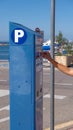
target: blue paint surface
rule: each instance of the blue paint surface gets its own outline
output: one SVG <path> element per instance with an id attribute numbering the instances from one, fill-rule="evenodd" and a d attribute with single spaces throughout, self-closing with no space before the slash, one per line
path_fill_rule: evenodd
<path id="1" fill-rule="evenodd" d="M 37 123 L 36 122 L 36 113 L 37 115 L 36 109 L 37 105 L 36 96 L 36 69 L 35 52 L 36 48 L 35 41 L 35 34 L 36 36 L 35 32 L 25 27 L 18 24 L 12 23 L 10 23 L 10 49 L 9 47 L 10 59 L 9 63 L 10 65 L 10 130 L 41 130 L 41 128 L 39 125 L 39 129 L 37 129 L 36 124 L 39 124 Z M 12 33 L 15 28 L 21 28 L 25 30 L 27 34 L 27 37 L 23 44 L 15 44 L 12 39 L 11 36 Z M 40 107 L 39 107 L 37 108 L 42 108 Z M 44 125 L 42 124 L 41 124 L 42 126 Z M 42 101 L 41 102 L 42 104 Z"/>

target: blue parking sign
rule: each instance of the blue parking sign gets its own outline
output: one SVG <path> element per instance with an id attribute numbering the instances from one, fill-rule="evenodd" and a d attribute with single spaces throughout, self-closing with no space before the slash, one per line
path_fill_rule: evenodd
<path id="1" fill-rule="evenodd" d="M 22 44 L 26 41 L 27 35 L 25 30 L 21 28 L 15 28 L 12 32 L 11 34 L 11 38 L 14 43 L 17 44 Z"/>
<path id="2" fill-rule="evenodd" d="M 9 68 L 10 86 L 10 130 L 43 130 L 43 62 L 41 54 L 42 49 L 42 45 L 43 37 L 42 35 L 24 26 L 16 23 L 12 23 L 12 21 L 9 26 L 9 45 L 10 43 L 9 50 L 10 55 L 9 62 Z"/>

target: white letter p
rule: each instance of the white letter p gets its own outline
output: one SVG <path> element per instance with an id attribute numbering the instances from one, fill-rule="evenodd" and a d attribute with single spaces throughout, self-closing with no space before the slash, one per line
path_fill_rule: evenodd
<path id="1" fill-rule="evenodd" d="M 24 35 L 24 31 L 22 30 L 15 30 L 15 40 L 14 40 L 17 44 L 19 40 L 20 37 L 21 39 Z"/>

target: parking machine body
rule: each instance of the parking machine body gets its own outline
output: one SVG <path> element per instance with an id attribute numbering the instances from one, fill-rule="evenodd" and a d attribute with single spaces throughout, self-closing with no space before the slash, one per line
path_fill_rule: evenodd
<path id="1" fill-rule="evenodd" d="M 9 46 L 10 59 L 9 63 L 10 69 L 10 130 L 43 130 L 43 64 L 42 57 L 40 52 L 42 51 L 42 45 L 43 39 L 42 35 L 23 26 L 19 24 L 10 22 L 9 29 L 10 41 L 9 39 L 10 47 Z"/>

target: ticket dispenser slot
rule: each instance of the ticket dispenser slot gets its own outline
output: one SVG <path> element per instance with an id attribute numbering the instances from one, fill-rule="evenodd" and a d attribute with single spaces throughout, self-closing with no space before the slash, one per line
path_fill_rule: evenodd
<path id="1" fill-rule="evenodd" d="M 16 23 L 10 22 L 9 27 L 9 34 L 10 39 L 9 41 L 10 45 L 9 49 L 10 57 L 9 65 L 10 67 L 10 130 L 43 130 L 43 78 L 43 71 L 42 58 L 40 53 L 42 50 L 42 44 L 43 38 L 41 34 L 36 33 L 36 32 L 31 30 L 26 27 Z"/>

